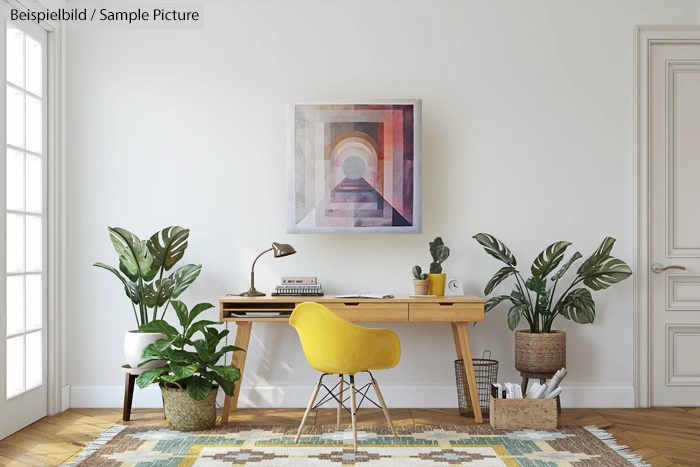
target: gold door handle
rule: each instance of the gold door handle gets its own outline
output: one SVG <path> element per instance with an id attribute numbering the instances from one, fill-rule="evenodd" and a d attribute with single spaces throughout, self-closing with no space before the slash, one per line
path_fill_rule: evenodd
<path id="1" fill-rule="evenodd" d="M 672 265 L 664 267 L 663 268 L 661 264 L 658 263 L 654 263 L 652 267 L 652 271 L 656 273 L 660 273 L 667 270 L 672 269 L 677 269 L 685 271 L 686 267 L 678 265 Z"/>

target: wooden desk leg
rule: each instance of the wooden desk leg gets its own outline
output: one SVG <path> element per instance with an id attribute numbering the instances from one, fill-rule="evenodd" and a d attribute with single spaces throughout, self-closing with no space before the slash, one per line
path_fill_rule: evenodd
<path id="1" fill-rule="evenodd" d="M 229 414 L 231 410 L 236 411 L 241 386 L 243 379 L 244 368 L 252 329 L 252 322 L 237 322 L 237 331 L 234 345 L 246 350 L 246 352 L 234 352 L 230 363 L 240 369 L 240 378 L 236 383 L 233 397 L 226 396 L 224 402 L 221 420 L 221 424 L 228 423 Z"/>
<path id="2" fill-rule="evenodd" d="M 478 392 L 469 344 L 467 332 L 467 327 L 468 323 L 453 323 L 457 330 L 467 378 L 472 405 L 474 409 L 475 419 L 476 423 L 483 423 L 483 419 L 480 405 Z"/>
<path id="3" fill-rule="evenodd" d="M 451 324 L 456 351 L 457 356 L 457 360 L 459 360 L 463 359 L 462 351 L 461 346 L 458 330 L 458 325 L 455 323 L 451 323 Z"/>

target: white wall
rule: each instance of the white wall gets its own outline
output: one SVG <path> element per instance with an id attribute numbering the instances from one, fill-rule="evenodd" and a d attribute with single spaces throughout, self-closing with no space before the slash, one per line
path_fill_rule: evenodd
<path id="1" fill-rule="evenodd" d="M 471 236 L 485 230 L 509 244 L 525 270 L 540 250 L 553 241 L 566 240 L 588 255 L 607 234 L 619 239 L 613 253 L 631 264 L 633 255 L 633 25 L 699 23 L 698 1 L 557 1 L 343 0 L 261 0 L 207 3 L 205 30 L 137 30 L 70 31 L 68 35 L 68 234 L 68 370 L 72 406 L 121 406 L 123 332 L 135 327 L 131 308 L 115 278 L 90 266 L 94 261 L 116 263 L 105 226 L 123 226 L 144 237 L 165 226 L 177 223 L 192 230 L 186 261 L 204 264 L 202 275 L 183 298 L 191 304 L 247 289 L 251 259 L 273 241 L 290 242 L 300 253 L 284 259 L 262 258 L 256 267 L 258 288 L 269 293 L 283 275 L 318 275 L 327 293 L 383 291 L 399 294 L 412 293 L 411 266 L 429 264 L 428 242 L 440 234 L 453 251 L 444 271 L 462 281 L 468 294 L 479 294 L 499 264 L 481 250 Z M 374 235 L 286 235 L 285 230 L 285 104 L 288 98 L 423 98 L 423 234 L 410 236 Z M 555 326 L 568 332 L 568 390 L 562 401 L 565 406 L 633 406 L 633 304 L 631 279 L 596 295 L 596 324 L 581 327 L 560 319 Z M 456 405 L 452 340 L 448 324 L 392 324 L 402 340 L 403 357 L 398 367 L 378 375 L 390 407 L 435 407 Z M 240 406 L 303 406 L 317 375 L 306 363 L 294 330 L 285 325 L 255 324 Z M 474 356 L 489 348 L 501 363 L 499 380 L 518 380 L 513 364 L 513 336 L 506 326 L 505 307 L 500 307 L 469 332 Z M 160 404 L 157 388 L 136 393 L 135 406 Z"/>

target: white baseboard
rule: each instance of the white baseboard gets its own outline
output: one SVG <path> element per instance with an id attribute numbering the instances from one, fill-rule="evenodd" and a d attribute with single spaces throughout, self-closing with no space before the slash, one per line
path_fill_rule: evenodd
<path id="1" fill-rule="evenodd" d="M 382 393 L 389 407 L 402 408 L 457 408 L 457 393 L 455 384 L 417 385 L 386 384 L 381 386 Z M 634 408 L 634 388 L 633 384 L 613 385 L 590 385 L 572 384 L 563 386 L 562 406 L 566 408 Z M 305 408 L 313 388 L 311 384 L 299 385 L 286 384 L 278 386 L 243 387 L 239 402 L 239 407 L 282 408 Z M 122 407 L 124 394 L 124 386 L 83 386 L 71 385 L 70 390 L 70 407 L 79 408 L 113 408 Z M 132 408 L 157 408 L 162 407 L 161 391 L 153 385 L 145 389 L 135 388 Z M 221 392 L 218 399 L 220 405 L 224 399 Z M 373 392 L 370 388 L 369 396 L 373 396 Z M 328 407 L 334 406 L 329 402 Z"/>
<path id="2" fill-rule="evenodd" d="M 62 400 L 61 405 L 60 412 L 62 412 L 69 409 L 70 407 L 70 401 L 71 387 L 70 385 L 66 385 L 62 387 Z"/>

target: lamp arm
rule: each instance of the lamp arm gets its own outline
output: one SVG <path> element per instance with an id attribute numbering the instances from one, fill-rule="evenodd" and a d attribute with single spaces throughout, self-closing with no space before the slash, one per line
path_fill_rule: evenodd
<path id="1" fill-rule="evenodd" d="M 271 248 L 264 251 L 257 256 L 254 261 L 251 268 L 251 275 L 254 271 L 254 267 L 258 259 L 264 254 L 273 250 L 273 248 Z"/>

